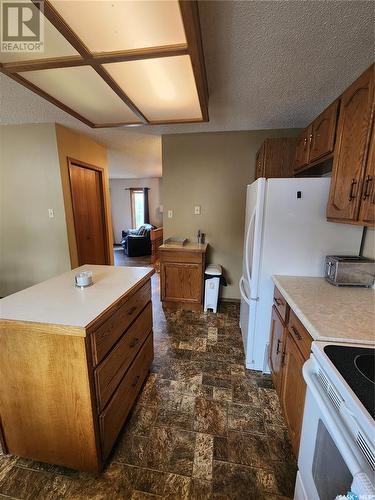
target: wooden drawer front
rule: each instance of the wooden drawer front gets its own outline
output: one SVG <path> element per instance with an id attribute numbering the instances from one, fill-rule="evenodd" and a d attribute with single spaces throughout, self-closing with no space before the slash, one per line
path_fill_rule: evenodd
<path id="1" fill-rule="evenodd" d="M 290 310 L 290 315 L 289 319 L 288 328 L 292 336 L 300 350 L 305 359 L 308 359 L 310 356 L 310 354 L 312 339 L 310 335 L 292 310 Z"/>
<path id="2" fill-rule="evenodd" d="M 153 359 L 153 339 L 152 334 L 150 334 L 129 369 L 113 396 L 108 405 L 99 418 L 102 444 L 102 449 L 103 461 L 107 458 L 119 433 L 145 379 Z"/>
<path id="3" fill-rule="evenodd" d="M 151 299 L 151 284 L 149 280 L 145 285 L 132 296 L 91 335 L 93 356 L 95 365 L 99 363 L 109 351 L 112 347 Z"/>
<path id="4" fill-rule="evenodd" d="M 202 263 L 204 254 L 200 252 L 178 251 L 171 251 L 161 250 L 160 253 L 160 258 L 162 262 L 185 263 Z"/>
<path id="5" fill-rule="evenodd" d="M 286 301 L 275 285 L 274 292 L 274 296 L 273 298 L 274 304 L 282 319 L 285 323 L 287 320 L 287 305 Z"/>
<path id="6" fill-rule="evenodd" d="M 95 371 L 96 390 L 97 394 L 99 411 L 103 409 L 109 400 L 144 341 L 150 332 L 152 327 L 152 307 L 150 302 L 146 307 L 116 345 L 115 347 L 98 367 Z"/>

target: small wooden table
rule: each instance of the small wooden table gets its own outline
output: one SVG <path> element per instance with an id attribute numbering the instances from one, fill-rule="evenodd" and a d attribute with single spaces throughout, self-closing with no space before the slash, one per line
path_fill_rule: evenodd
<path id="1" fill-rule="evenodd" d="M 160 259 L 161 301 L 165 307 L 177 309 L 179 308 L 191 310 L 203 310 L 204 279 L 205 261 L 207 244 L 200 244 L 188 243 L 183 246 L 168 244 L 164 244 L 159 247 Z"/>

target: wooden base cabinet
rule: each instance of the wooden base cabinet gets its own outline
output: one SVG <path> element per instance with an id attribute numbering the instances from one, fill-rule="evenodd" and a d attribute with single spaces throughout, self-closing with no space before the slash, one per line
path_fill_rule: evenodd
<path id="1" fill-rule="evenodd" d="M 91 472 L 100 471 L 112 448 L 132 406 L 148 374 L 153 358 L 153 344 L 150 276 L 152 271 L 126 294 L 117 300 L 86 327 L 72 327 L 65 325 L 4 320 L 0 320 L 0 364 L 1 368 L 0 387 L 0 429 L 5 452 L 34 460 Z"/>
<path id="2" fill-rule="evenodd" d="M 273 306 L 272 311 L 270 336 L 269 357 L 269 365 L 271 372 L 273 383 L 278 394 L 280 397 L 282 385 L 283 365 L 282 361 L 283 357 L 284 331 L 285 327 L 284 323 L 279 314 L 275 306 Z"/>
<path id="3" fill-rule="evenodd" d="M 164 306 L 171 308 L 180 308 L 194 310 L 202 310 L 203 306 L 204 281 L 205 259 L 207 245 L 189 244 L 182 247 L 171 245 L 163 245 L 159 248 L 160 256 L 160 286 L 161 300 Z"/>
<path id="4" fill-rule="evenodd" d="M 274 385 L 280 399 L 280 403 L 285 417 L 294 454 L 298 456 L 300 437 L 302 425 L 306 387 L 302 372 L 303 365 L 310 355 L 310 350 L 312 339 L 295 314 L 290 308 L 279 290 L 275 287 L 271 321 L 269 352 L 269 365 Z"/>

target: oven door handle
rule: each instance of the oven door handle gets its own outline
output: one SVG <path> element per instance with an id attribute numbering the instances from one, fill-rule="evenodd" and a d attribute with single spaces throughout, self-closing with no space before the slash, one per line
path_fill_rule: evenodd
<path id="1" fill-rule="evenodd" d="M 329 430 L 329 432 L 334 440 L 344 460 L 353 476 L 358 473 L 363 472 L 363 468 L 355 455 L 351 450 L 350 443 L 353 439 L 348 432 L 346 428 L 339 420 L 336 412 L 325 393 L 323 388 L 318 383 L 314 368 L 316 366 L 313 360 L 309 359 L 303 366 L 303 375 L 307 384 L 308 390 L 310 390 L 320 410 Z M 341 404 L 345 406 L 343 400 Z"/>

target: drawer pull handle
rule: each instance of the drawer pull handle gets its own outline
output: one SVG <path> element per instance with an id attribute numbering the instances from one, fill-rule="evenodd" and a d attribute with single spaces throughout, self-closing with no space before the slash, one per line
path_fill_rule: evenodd
<path id="1" fill-rule="evenodd" d="M 371 191 L 372 177 L 368 175 L 366 179 L 364 189 L 363 200 L 366 200 L 369 196 L 370 198 Z"/>
<path id="2" fill-rule="evenodd" d="M 131 348 L 135 347 L 138 342 L 139 342 L 139 338 L 135 337 L 137 338 L 134 338 L 133 342 L 131 343 L 129 347 L 131 347 Z"/>
<path id="3" fill-rule="evenodd" d="M 128 312 L 128 315 L 132 315 L 134 313 L 137 308 L 137 306 L 134 306 L 130 308 Z"/>
<path id="4" fill-rule="evenodd" d="M 356 179 L 352 179 L 352 181 L 350 187 L 349 197 L 349 201 L 351 201 L 356 198 L 357 193 L 355 192 L 355 188 L 357 184 L 357 180 Z"/>
<path id="5" fill-rule="evenodd" d="M 282 300 L 278 298 L 274 298 L 276 305 L 280 306 L 283 305 L 283 301 Z"/>
<path id="6" fill-rule="evenodd" d="M 136 387 L 139 381 L 140 377 L 141 376 L 136 376 L 136 377 L 131 385 L 131 387 Z"/>
<path id="7" fill-rule="evenodd" d="M 294 326 L 292 326 L 291 329 L 295 336 L 298 340 L 302 340 L 302 336 L 300 334 Z"/>
<path id="8" fill-rule="evenodd" d="M 279 338 L 277 342 L 276 354 L 279 354 L 280 352 L 280 347 L 281 341 Z"/>

